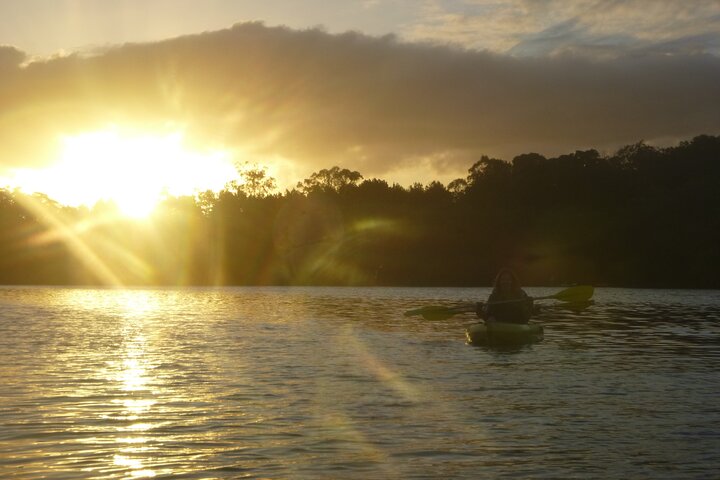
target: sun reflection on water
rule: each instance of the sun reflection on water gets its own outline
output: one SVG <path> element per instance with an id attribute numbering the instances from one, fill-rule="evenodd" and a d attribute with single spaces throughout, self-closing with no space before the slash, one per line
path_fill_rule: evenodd
<path id="1" fill-rule="evenodd" d="M 118 377 L 122 384 L 122 389 L 125 391 L 135 391 L 142 390 L 148 380 L 144 376 L 145 370 L 137 359 L 133 358 L 129 358 L 122 361 L 125 368 Z"/>
<path id="2" fill-rule="evenodd" d="M 122 394 L 112 402 L 121 410 L 117 418 L 127 421 L 117 427 L 118 436 L 115 440 L 119 448 L 111 461 L 113 466 L 128 469 L 127 475 L 133 478 L 147 478 L 156 476 L 157 472 L 146 465 L 148 453 L 154 449 L 148 446 L 151 439 L 150 433 L 159 425 L 149 420 L 150 416 L 158 401 L 153 397 L 157 392 L 150 387 L 157 382 L 152 376 L 153 367 L 151 363 L 152 347 L 143 331 L 146 324 L 162 307 L 155 292 L 141 291 L 127 291 L 115 297 L 115 302 L 123 317 L 123 341 L 125 348 L 117 362 L 117 369 L 113 378 Z"/>
<path id="3" fill-rule="evenodd" d="M 129 468 L 131 477 L 136 478 L 144 478 L 155 477 L 157 473 L 153 470 L 145 469 L 141 460 L 136 458 L 131 458 L 124 455 L 115 455 L 113 459 L 113 464 L 116 466 Z"/>

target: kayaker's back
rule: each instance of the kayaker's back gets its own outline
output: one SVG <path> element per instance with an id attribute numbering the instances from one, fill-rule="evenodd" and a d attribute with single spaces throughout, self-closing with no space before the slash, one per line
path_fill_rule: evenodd
<path id="1" fill-rule="evenodd" d="M 488 321 L 495 321 L 504 323 L 521 324 L 527 324 L 531 317 L 533 312 L 533 300 L 521 289 L 517 295 L 509 296 L 505 295 L 501 295 L 496 292 L 491 293 L 485 308 L 483 317 Z"/>

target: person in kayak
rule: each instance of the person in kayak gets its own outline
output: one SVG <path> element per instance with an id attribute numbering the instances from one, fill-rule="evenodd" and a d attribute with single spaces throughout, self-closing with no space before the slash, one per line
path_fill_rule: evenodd
<path id="1" fill-rule="evenodd" d="M 497 275 L 494 282 L 493 290 L 479 315 L 485 319 L 486 323 L 496 322 L 500 322 L 520 324 L 527 324 L 534 311 L 533 299 L 527 295 L 525 291 L 521 288 L 519 280 L 513 271 L 509 269 L 502 269 Z"/>

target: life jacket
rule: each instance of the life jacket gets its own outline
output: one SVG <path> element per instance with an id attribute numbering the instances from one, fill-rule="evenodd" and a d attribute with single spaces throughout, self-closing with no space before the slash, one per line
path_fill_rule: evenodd
<path id="1" fill-rule="evenodd" d="M 488 299 L 486 311 L 486 318 L 493 317 L 496 321 L 508 323 L 524 324 L 528 322 L 532 314 L 532 300 L 522 289 L 520 292 L 507 296 L 502 296 L 496 293 L 492 293 Z M 496 302 L 504 302 L 510 300 L 517 300 L 519 301 L 504 303 L 493 303 Z"/>

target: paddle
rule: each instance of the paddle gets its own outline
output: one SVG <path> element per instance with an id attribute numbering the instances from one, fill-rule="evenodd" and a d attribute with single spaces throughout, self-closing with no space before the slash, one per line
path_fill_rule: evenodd
<path id="1" fill-rule="evenodd" d="M 476 303 L 467 303 L 454 306 L 432 306 L 422 307 L 417 309 L 409 310 L 404 313 L 405 316 L 412 316 L 419 315 L 428 320 L 444 320 L 461 313 L 471 313 L 482 307 Z"/>
<path id="2" fill-rule="evenodd" d="M 482 303 L 465 303 L 452 306 L 430 306 L 409 310 L 404 313 L 405 316 L 412 316 L 419 315 L 428 320 L 443 320 L 448 319 L 460 313 L 470 313 L 475 312 L 482 308 Z M 590 286 L 575 286 L 563 290 L 555 294 L 541 297 L 529 297 L 533 300 L 555 299 L 569 304 L 576 304 L 579 309 L 585 308 L 594 292 L 594 287 Z M 527 301 L 527 299 L 515 299 L 506 301 L 494 302 L 491 304 L 500 304 Z"/>
<path id="3" fill-rule="evenodd" d="M 590 300 L 594 293 L 594 286 L 573 286 L 552 295 L 534 298 L 534 300 L 549 299 L 554 299 L 565 302 L 584 302 Z"/>
<path id="4" fill-rule="evenodd" d="M 592 298 L 594 291 L 594 287 L 590 286 L 574 286 L 563 290 L 555 294 L 541 297 L 528 297 L 533 301 L 549 299 L 554 299 L 565 302 L 570 302 L 574 303 L 579 302 L 586 302 Z M 492 305 L 527 301 L 527 298 L 519 298 L 510 300 L 500 301 L 489 303 Z"/>

